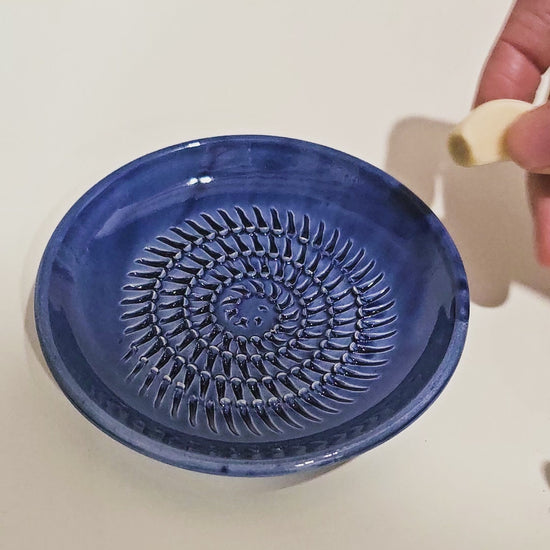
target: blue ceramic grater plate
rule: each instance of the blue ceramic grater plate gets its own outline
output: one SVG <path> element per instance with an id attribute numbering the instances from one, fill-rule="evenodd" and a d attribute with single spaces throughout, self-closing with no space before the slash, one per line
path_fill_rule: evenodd
<path id="1" fill-rule="evenodd" d="M 84 415 L 109 435 L 146 455 L 182 467 L 209 473 L 249 476 L 278 475 L 317 467 L 355 456 L 396 434 L 422 413 L 438 395 L 454 371 L 464 345 L 470 300 L 461 258 L 446 230 L 425 204 L 389 175 L 362 161 L 332 149 L 297 140 L 260 136 L 227 136 L 191 142 L 161 150 L 129 163 L 97 184 L 74 205 L 56 229 L 43 256 L 36 285 L 35 306 L 38 333 L 48 365 L 65 394 Z"/>

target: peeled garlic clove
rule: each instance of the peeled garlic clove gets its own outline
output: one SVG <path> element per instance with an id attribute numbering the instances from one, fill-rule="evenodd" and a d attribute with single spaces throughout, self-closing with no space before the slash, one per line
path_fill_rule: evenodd
<path id="1" fill-rule="evenodd" d="M 500 161 L 509 160 L 505 145 L 505 136 L 508 129 L 517 118 L 524 113 L 534 108 L 533 104 L 522 101 L 509 99 L 501 99 L 487 102 L 472 110 L 466 118 L 454 128 L 449 137 L 448 142 L 449 151 L 454 161 L 458 164 L 465 167 L 487 164 Z"/>

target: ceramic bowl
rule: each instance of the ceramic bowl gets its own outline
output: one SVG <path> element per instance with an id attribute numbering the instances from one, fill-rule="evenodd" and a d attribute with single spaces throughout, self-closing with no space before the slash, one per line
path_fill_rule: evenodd
<path id="1" fill-rule="evenodd" d="M 468 318 L 469 296 L 463 264 L 448 233 L 430 209 L 400 183 L 372 165 L 332 149 L 298 140 L 261 136 L 226 136 L 184 143 L 139 158 L 100 181 L 73 206 L 53 233 L 40 265 L 35 294 L 36 324 L 43 352 L 54 377 L 71 402 L 100 429 L 130 447 L 164 462 L 208 473 L 250 476 L 273 475 L 305 470 L 347 459 L 385 441 L 413 421 L 433 402 L 453 373 L 464 345 Z"/>

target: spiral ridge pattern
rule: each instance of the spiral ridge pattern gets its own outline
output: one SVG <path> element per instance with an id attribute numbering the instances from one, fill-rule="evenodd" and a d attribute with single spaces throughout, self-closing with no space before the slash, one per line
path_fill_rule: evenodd
<path id="1" fill-rule="evenodd" d="M 324 220 L 313 220 L 307 213 L 298 217 L 293 211 L 240 206 L 203 213 L 157 238 L 155 244 L 146 248 L 123 288 L 124 296 L 121 303 L 130 346 L 123 362 L 127 367 L 127 380 L 143 398 L 150 398 L 153 407 L 162 408 L 174 419 L 192 428 L 199 425 L 225 437 L 256 436 L 303 428 L 307 422 L 321 422 L 324 416 L 336 414 L 379 379 L 393 347 L 394 300 L 381 272 L 376 270 L 374 261 L 336 228 L 329 230 Z"/>

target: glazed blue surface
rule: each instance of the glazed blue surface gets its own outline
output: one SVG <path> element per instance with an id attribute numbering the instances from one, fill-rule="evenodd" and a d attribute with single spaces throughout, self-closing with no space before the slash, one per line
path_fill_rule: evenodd
<path id="1" fill-rule="evenodd" d="M 175 465 L 204 472 L 233 475 L 277 475 L 325 465 L 354 456 L 393 436 L 423 412 L 441 391 L 456 366 L 465 341 L 470 300 L 462 262 L 447 232 L 426 205 L 390 176 L 364 162 L 334 150 L 298 140 L 261 136 L 226 136 L 176 145 L 131 162 L 96 185 L 73 206 L 54 232 L 40 265 L 35 294 L 36 323 L 44 355 L 57 382 L 76 407 L 106 433 L 140 452 Z"/>

